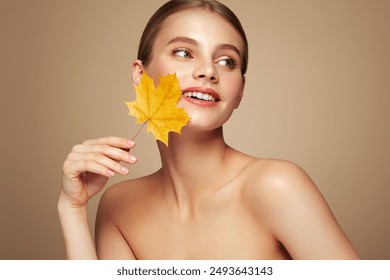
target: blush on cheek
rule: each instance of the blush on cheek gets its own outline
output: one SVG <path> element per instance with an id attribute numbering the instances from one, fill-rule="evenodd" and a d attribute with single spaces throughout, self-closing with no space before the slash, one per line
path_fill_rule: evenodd
<path id="1" fill-rule="evenodd" d="M 173 67 L 172 62 L 162 60 L 160 61 L 156 61 L 153 68 L 157 75 L 164 76 L 168 75 L 169 74 L 173 74 L 177 71 L 175 71 L 175 67 Z"/>
<path id="2" fill-rule="evenodd" d="M 158 86 L 160 78 L 160 76 L 167 76 L 169 73 L 165 67 L 163 67 L 163 63 L 158 61 L 152 60 L 152 62 L 146 67 L 144 69 L 148 76 L 152 78 L 156 87 Z"/>
<path id="3" fill-rule="evenodd" d="M 169 74 L 176 74 L 177 78 L 178 79 L 181 86 L 184 81 L 192 78 L 192 71 L 191 67 L 187 64 L 181 63 L 177 63 L 170 61 L 166 61 L 162 60 L 155 64 L 157 66 L 153 69 L 157 69 L 157 73 L 162 76 L 165 76 Z"/>
<path id="4" fill-rule="evenodd" d="M 223 90 L 226 92 L 230 93 L 232 98 L 237 97 L 237 99 L 240 99 L 242 95 L 244 84 L 243 79 L 241 78 L 237 78 L 235 79 L 231 79 L 229 83 L 225 83 L 229 85 L 229 88 L 224 88 Z"/>

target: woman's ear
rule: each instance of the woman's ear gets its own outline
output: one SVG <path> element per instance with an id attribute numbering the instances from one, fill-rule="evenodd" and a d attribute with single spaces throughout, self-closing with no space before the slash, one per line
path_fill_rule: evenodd
<path id="1" fill-rule="evenodd" d="M 137 60 L 134 61 L 132 65 L 132 77 L 133 85 L 135 86 L 139 85 L 142 75 L 144 71 L 143 64 L 142 66 L 142 61 L 137 59 Z"/>

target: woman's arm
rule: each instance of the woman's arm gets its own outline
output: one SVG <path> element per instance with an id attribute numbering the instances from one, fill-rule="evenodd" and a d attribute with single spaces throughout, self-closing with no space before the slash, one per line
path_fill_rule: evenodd
<path id="1" fill-rule="evenodd" d="M 60 197 L 58 204 L 58 210 L 64 237 L 66 253 L 67 253 L 67 259 L 75 259 L 92 260 L 97 259 L 96 251 L 94 245 L 93 239 L 89 227 L 87 217 L 87 211 L 86 207 L 75 208 L 70 206 Z"/>
<path id="2" fill-rule="evenodd" d="M 128 153 L 135 145 L 134 141 L 117 137 L 109 137 L 96 139 L 86 141 L 82 144 L 74 146 L 64 163 L 62 185 L 58 203 L 58 210 L 65 241 L 65 246 L 68 259 L 97 259 L 96 251 L 91 233 L 88 225 L 87 212 L 87 204 L 89 199 L 101 191 L 106 184 L 109 178 L 117 174 L 126 175 L 128 171 L 120 162 L 134 163 L 136 158 Z"/>

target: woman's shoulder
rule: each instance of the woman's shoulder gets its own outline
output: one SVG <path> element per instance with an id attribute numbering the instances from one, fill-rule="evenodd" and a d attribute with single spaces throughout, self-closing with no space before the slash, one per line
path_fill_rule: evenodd
<path id="1" fill-rule="evenodd" d="M 288 160 L 267 158 L 253 158 L 250 164 L 243 170 L 249 174 L 248 179 L 257 185 L 260 184 L 262 185 L 265 184 L 269 186 L 283 186 L 287 187 L 289 185 L 288 182 L 292 180 L 303 179 L 305 180 L 309 178 L 308 174 L 297 164 Z"/>
<path id="2" fill-rule="evenodd" d="M 238 174 L 242 185 L 246 190 L 251 191 L 260 192 L 264 191 L 267 192 L 273 189 L 285 190 L 298 187 L 304 185 L 314 185 L 307 173 L 297 164 L 291 161 L 282 159 L 254 157 L 243 153 L 236 150 L 232 150 L 234 155 L 232 158 L 234 158 L 233 165 L 236 170 L 240 170 Z"/>
<path id="3" fill-rule="evenodd" d="M 320 198 L 321 194 L 312 180 L 302 167 L 295 163 L 290 161 L 278 159 L 274 159 L 258 158 L 245 168 L 245 176 L 244 192 L 248 200 L 252 200 L 257 207 L 268 208 L 265 210 L 269 210 L 277 205 L 285 205 L 293 199 L 301 200 L 308 196 Z"/>
<path id="4" fill-rule="evenodd" d="M 120 211 L 124 210 L 124 207 L 128 207 L 134 205 L 148 197 L 151 191 L 151 187 L 155 185 L 157 175 L 154 172 L 153 174 L 137 178 L 126 180 L 115 184 L 111 186 L 105 191 L 100 200 L 99 205 L 99 211 L 116 211 Z"/>
<path id="5" fill-rule="evenodd" d="M 283 244 L 293 258 L 304 259 L 357 259 L 358 255 L 350 242 L 338 224 L 324 197 L 307 173 L 298 165 L 289 161 L 265 159 L 256 161 L 252 166 L 245 188 L 245 194 L 246 203 L 256 215 L 262 226 L 267 228 L 277 240 Z"/>

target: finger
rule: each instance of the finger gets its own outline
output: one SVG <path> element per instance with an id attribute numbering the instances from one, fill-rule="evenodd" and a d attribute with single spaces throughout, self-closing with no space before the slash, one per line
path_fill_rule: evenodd
<path id="1" fill-rule="evenodd" d="M 129 170 L 116 161 L 104 155 L 97 153 L 88 153 L 84 154 L 76 154 L 72 160 L 75 162 L 84 162 L 88 165 L 88 162 L 95 162 L 102 166 L 106 167 L 107 169 L 119 174 L 126 175 L 128 174 Z M 85 170 L 81 172 L 84 172 L 89 170 Z M 110 171 L 109 174 L 111 174 Z"/>
<path id="2" fill-rule="evenodd" d="M 138 160 L 137 159 L 134 155 L 129 154 L 129 152 L 122 149 L 109 146 L 105 145 L 92 145 L 88 146 L 84 145 L 76 145 L 68 157 L 71 159 L 78 160 L 82 159 L 84 153 L 85 154 L 93 154 L 91 153 L 101 154 L 106 156 L 117 161 L 121 161 L 129 163 L 134 163 Z"/>
<path id="3" fill-rule="evenodd" d="M 131 149 L 135 147 L 135 142 L 132 140 L 126 138 L 111 136 L 107 137 L 100 138 L 87 140 L 83 142 L 83 145 L 107 145 L 124 149 Z"/>
<path id="4" fill-rule="evenodd" d="M 111 177 L 115 175 L 115 172 L 112 170 L 103 165 L 99 164 L 99 163 L 94 161 L 80 160 L 76 161 L 68 160 L 64 162 L 63 169 L 64 175 L 68 176 L 70 178 L 77 178 L 82 174 L 85 172 L 89 172 L 107 177 Z"/>
<path id="5" fill-rule="evenodd" d="M 95 153 L 91 154 L 87 154 L 91 161 L 92 160 L 106 167 L 110 170 L 115 172 L 116 173 L 124 175 L 127 175 L 129 172 L 129 170 L 125 167 L 116 161 L 101 154 L 98 154 Z"/>

